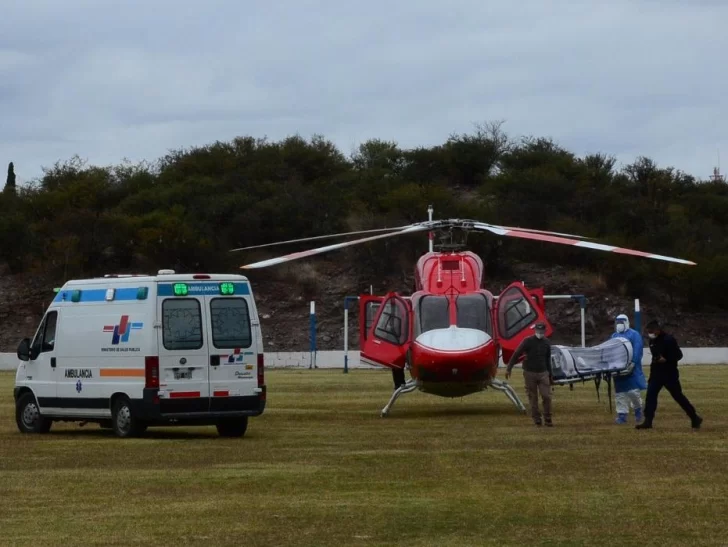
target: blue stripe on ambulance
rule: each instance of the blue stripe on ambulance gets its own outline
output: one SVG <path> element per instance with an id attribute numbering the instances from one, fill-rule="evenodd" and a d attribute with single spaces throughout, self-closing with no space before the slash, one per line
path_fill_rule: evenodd
<path id="1" fill-rule="evenodd" d="M 54 302 L 58 303 L 63 302 L 72 303 L 72 297 L 74 292 L 80 292 L 80 298 L 77 303 L 81 303 L 102 302 L 106 301 L 106 296 L 107 288 L 97 289 L 71 288 L 59 291 L 54 298 Z M 187 282 L 188 292 L 188 296 L 201 296 L 217 295 L 222 296 L 220 288 L 220 282 L 199 282 L 193 283 Z M 138 287 L 130 288 L 116 288 L 113 299 L 113 301 L 132 301 L 138 299 Z M 174 296 L 174 288 L 175 283 L 159 283 L 157 297 L 167 297 Z M 238 295 L 250 295 L 249 285 L 246 283 L 234 283 L 234 291 L 233 296 Z"/>
<path id="2" fill-rule="evenodd" d="M 72 296 L 75 291 L 80 291 L 80 303 L 89 302 L 104 302 L 106 299 L 107 288 L 99 289 L 94 289 L 73 288 L 59 291 L 54 298 L 54 302 L 72 302 Z M 138 296 L 138 287 L 131 288 L 116 288 L 114 295 L 113 301 L 126 301 L 137 300 Z"/>

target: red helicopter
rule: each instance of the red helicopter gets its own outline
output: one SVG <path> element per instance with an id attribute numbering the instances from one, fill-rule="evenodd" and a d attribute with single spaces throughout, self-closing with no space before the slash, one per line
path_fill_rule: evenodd
<path id="1" fill-rule="evenodd" d="M 417 390 L 442 397 L 461 397 L 490 388 L 503 392 L 524 413 L 525 407 L 511 386 L 496 378 L 500 356 L 507 363 L 523 339 L 530 335 L 536 322 L 546 324 L 546 336 L 550 336 L 554 329 L 546 318 L 543 289 L 527 289 L 522 282 L 513 282 L 497 297 L 483 287 L 483 261 L 474 253 L 463 249 L 463 243 L 453 243 L 452 237 L 455 230 L 463 232 L 487 232 L 502 236 L 542 241 L 692 265 L 691 261 L 586 241 L 586 237 L 545 231 L 494 225 L 472 220 L 451 219 L 432 220 L 432 206 L 428 210 L 430 220 L 405 226 L 326 235 L 241 248 L 235 251 L 299 242 L 376 232 L 389 232 L 303 251 L 246 265 L 240 269 L 263 268 L 375 240 L 419 232 L 429 232 L 429 251 L 420 257 L 415 267 L 415 291 L 408 297 L 393 293 L 382 296 L 361 295 L 359 299 L 360 351 L 362 362 L 392 369 L 395 390 L 380 414 L 386 417 L 399 395 Z M 450 239 L 434 249 L 434 231 L 440 231 L 443 240 Z M 411 379 L 405 382 L 405 369 L 409 370 Z"/>

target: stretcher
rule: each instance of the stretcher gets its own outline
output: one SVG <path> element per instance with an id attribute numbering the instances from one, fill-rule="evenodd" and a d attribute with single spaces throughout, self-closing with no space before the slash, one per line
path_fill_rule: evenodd
<path id="1" fill-rule="evenodd" d="M 634 367 L 632 360 L 633 349 L 630 341 L 621 337 L 610 339 L 596 346 L 590 347 L 575 347 L 559 345 L 552 345 L 551 352 L 552 376 L 556 385 L 566 385 L 589 380 L 594 380 L 598 382 L 602 379 L 610 380 L 612 378 L 631 374 Z"/>
<path id="2" fill-rule="evenodd" d="M 607 386 L 610 412 L 612 411 L 612 381 L 614 377 L 626 376 L 632 373 L 634 366 L 632 359 L 633 349 L 630 341 L 621 337 L 610 339 L 596 346 L 590 347 L 576 347 L 557 345 L 552 345 L 551 352 L 552 375 L 554 385 L 569 385 L 571 390 L 574 383 L 594 380 L 598 399 L 600 399 L 599 389 L 602 380 L 606 381 Z"/>

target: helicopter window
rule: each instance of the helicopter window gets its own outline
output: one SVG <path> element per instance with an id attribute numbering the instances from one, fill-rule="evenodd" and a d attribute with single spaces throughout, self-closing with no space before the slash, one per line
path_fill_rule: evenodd
<path id="1" fill-rule="evenodd" d="M 381 305 L 381 302 L 371 301 L 366 303 L 365 314 L 365 323 L 364 338 L 366 339 L 379 309 Z"/>
<path id="2" fill-rule="evenodd" d="M 446 296 L 425 296 L 420 299 L 418 306 L 418 334 L 435 329 L 447 328 L 450 326 L 449 307 L 449 302 Z"/>
<path id="3" fill-rule="evenodd" d="M 500 299 L 498 304 L 499 330 L 501 336 L 506 339 L 511 338 L 520 332 L 538 317 L 533 305 L 518 288 L 514 287 L 506 291 L 506 292 Z"/>
<path id="4" fill-rule="evenodd" d="M 458 327 L 475 329 L 483 331 L 490 334 L 491 330 L 491 320 L 488 302 L 483 294 L 472 294 L 459 296 L 456 301 L 457 311 L 457 323 Z"/>
<path id="5" fill-rule="evenodd" d="M 409 328 L 406 305 L 400 300 L 393 298 L 386 302 L 385 307 L 382 311 L 374 331 L 376 337 L 396 345 L 402 345 L 407 341 Z"/>

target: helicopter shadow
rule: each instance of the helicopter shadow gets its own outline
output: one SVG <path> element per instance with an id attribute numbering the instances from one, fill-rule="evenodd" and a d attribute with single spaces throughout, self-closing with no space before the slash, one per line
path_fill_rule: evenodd
<path id="1" fill-rule="evenodd" d="M 523 416 L 523 413 L 512 407 L 504 406 L 470 406 L 452 406 L 445 406 L 409 407 L 393 408 L 385 419 L 392 420 L 431 418 L 465 417 L 470 416 L 495 417 L 506 416 Z"/>

